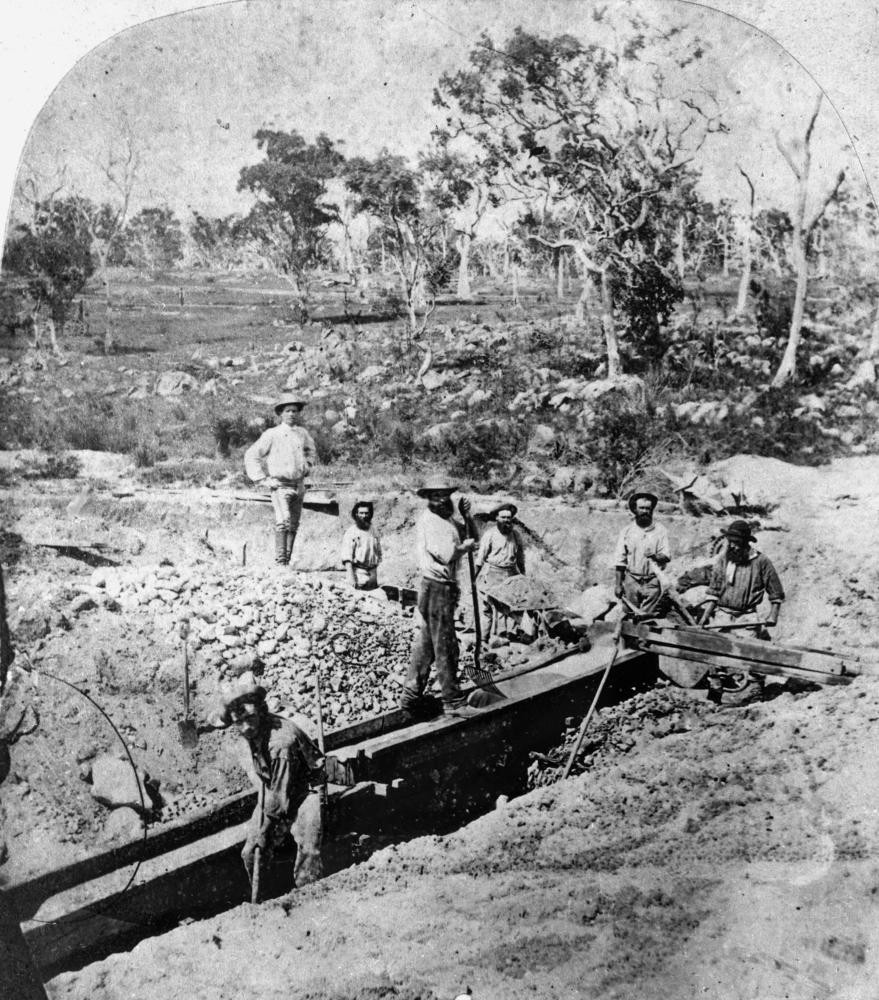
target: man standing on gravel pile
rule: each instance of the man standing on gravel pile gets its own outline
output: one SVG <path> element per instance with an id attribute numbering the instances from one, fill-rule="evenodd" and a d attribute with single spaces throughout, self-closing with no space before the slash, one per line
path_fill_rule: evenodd
<path id="1" fill-rule="evenodd" d="M 781 604 L 785 597 L 783 587 L 777 572 L 769 558 L 751 545 L 757 541 L 745 520 L 737 520 L 721 531 L 726 541 L 725 548 L 713 566 L 708 589 L 708 602 L 701 620 L 704 625 L 710 618 L 715 625 L 736 624 L 750 627 L 742 630 L 752 632 L 757 638 L 770 639 L 769 629 L 778 623 Z M 765 596 L 769 602 L 769 611 L 765 619 L 757 612 Z"/>
<path id="2" fill-rule="evenodd" d="M 508 502 L 499 505 L 489 514 L 494 522 L 482 535 L 475 561 L 476 575 L 480 579 L 482 630 L 482 638 L 487 643 L 490 637 L 493 618 L 491 603 L 486 595 L 493 587 L 512 576 L 524 575 L 525 570 L 524 549 L 518 533 L 512 525 L 518 509 L 514 503 Z"/>
<path id="3" fill-rule="evenodd" d="M 418 714 L 429 677 L 431 665 L 435 664 L 445 715 L 468 717 L 478 714 L 478 710 L 467 705 L 458 683 L 459 648 L 454 623 L 455 608 L 459 594 L 457 571 L 460 558 L 475 548 L 475 532 L 470 515 L 470 501 L 463 498 L 460 505 L 470 537 L 466 539 L 464 525 L 453 518 L 454 508 L 451 497 L 457 488 L 442 477 L 435 477 L 424 484 L 417 492 L 418 496 L 427 500 L 428 507 L 416 524 L 416 549 L 421 579 L 417 606 L 421 623 L 412 648 L 409 667 L 401 699 L 401 709 Z"/>
<path id="4" fill-rule="evenodd" d="M 652 518 L 659 499 L 651 492 L 641 491 L 633 494 L 628 501 L 628 506 L 635 520 L 621 531 L 616 547 L 614 562 L 616 578 L 615 585 L 615 596 L 629 605 L 630 609 L 652 610 L 662 593 L 662 586 L 658 575 L 668 564 L 671 558 L 671 550 L 667 531 L 664 526 L 655 522 Z"/>
<path id="5" fill-rule="evenodd" d="M 358 500 L 351 511 L 354 523 L 345 530 L 341 545 L 341 560 L 346 570 L 347 582 L 356 590 L 370 591 L 378 588 L 377 569 L 382 557 L 380 540 L 372 526 L 375 505 L 370 501 Z"/>
<path id="6" fill-rule="evenodd" d="M 249 877 L 253 882 L 255 851 L 260 848 L 260 864 L 267 864 L 275 850 L 282 844 L 289 830 L 297 848 L 293 882 L 298 887 L 316 880 L 322 875 L 321 849 L 322 823 L 321 789 L 324 781 L 323 758 L 318 747 L 306 731 L 310 724 L 304 717 L 289 718 L 274 714 L 267 709 L 265 689 L 257 684 L 252 672 L 246 672 L 221 690 L 221 710 L 217 721 L 222 725 L 233 725 L 246 743 L 244 766 L 258 791 L 258 802 L 250 822 L 242 856 Z"/>
<path id="7" fill-rule="evenodd" d="M 279 418 L 278 425 L 265 431 L 256 442 L 247 449 L 244 460 L 246 475 L 255 483 L 262 483 L 269 488 L 275 520 L 275 563 L 286 566 L 290 561 L 300 520 L 305 487 L 305 479 L 315 464 L 316 450 L 312 437 L 300 423 L 301 412 L 306 404 L 306 400 L 294 395 L 284 395 L 273 407 Z"/>

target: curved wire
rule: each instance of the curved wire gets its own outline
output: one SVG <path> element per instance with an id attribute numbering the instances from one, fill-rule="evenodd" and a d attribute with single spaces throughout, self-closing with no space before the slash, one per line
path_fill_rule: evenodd
<path id="1" fill-rule="evenodd" d="M 24 672 L 36 677 L 43 675 L 70 688 L 84 698 L 103 716 L 122 745 L 135 778 L 142 814 L 147 814 L 143 785 L 138 775 L 137 766 L 128 744 L 109 714 L 90 694 L 69 681 L 41 668 L 35 667 L 26 652 L 23 656 L 28 665 L 21 668 Z M 138 873 L 144 857 L 136 861 L 128 880 L 117 895 L 121 896 L 130 889 Z M 94 913 L 104 913 L 110 906 L 102 907 L 98 904 L 88 904 L 87 908 Z M 145 824 L 141 843 L 144 850 L 148 839 L 148 830 Z M 33 922 L 51 924 L 61 919 L 42 920 L 33 916 Z M 129 920 L 125 922 L 146 926 L 147 922 Z M 83 920 L 88 918 L 83 916 Z"/>

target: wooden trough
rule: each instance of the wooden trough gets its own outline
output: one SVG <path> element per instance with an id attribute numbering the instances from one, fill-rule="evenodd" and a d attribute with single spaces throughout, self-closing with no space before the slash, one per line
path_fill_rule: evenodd
<path id="1" fill-rule="evenodd" d="M 411 835 L 430 823 L 452 822 L 440 814 L 447 804 L 436 781 L 452 775 L 465 784 L 480 762 L 496 763 L 511 755 L 527 760 L 528 751 L 553 744 L 567 716 L 582 711 L 613 651 L 609 630 L 597 636 L 592 650 L 537 658 L 524 676 L 498 675 L 497 685 L 506 697 L 469 719 L 439 718 L 413 724 L 408 716 L 398 710 L 329 734 L 326 739 L 329 790 L 327 866 L 331 872 L 353 861 L 352 846 L 370 835 L 385 843 Z M 44 977 L 91 962 L 177 925 L 181 919 L 205 917 L 244 902 L 250 895 L 239 853 L 244 839 L 243 824 L 254 809 L 255 793 L 245 792 L 218 803 L 213 809 L 166 826 L 82 860 L 7 886 L 6 897 L 23 923 L 25 939 Z M 617 690 L 650 685 L 655 679 L 655 660 L 637 649 L 618 657 L 614 674 Z M 292 888 L 292 858 L 278 864 L 265 894 L 279 896 Z"/>

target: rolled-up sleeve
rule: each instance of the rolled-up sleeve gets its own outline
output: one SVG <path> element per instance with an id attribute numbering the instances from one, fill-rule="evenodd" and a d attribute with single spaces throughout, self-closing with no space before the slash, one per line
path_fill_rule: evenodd
<path id="1" fill-rule="evenodd" d="M 779 576 L 772 563 L 768 558 L 764 558 L 761 567 L 765 591 L 770 603 L 781 603 L 785 598 L 784 590 Z"/>
<path id="2" fill-rule="evenodd" d="M 628 559 L 628 542 L 627 531 L 625 528 L 619 535 L 614 552 L 613 563 L 614 567 L 626 567 Z"/>

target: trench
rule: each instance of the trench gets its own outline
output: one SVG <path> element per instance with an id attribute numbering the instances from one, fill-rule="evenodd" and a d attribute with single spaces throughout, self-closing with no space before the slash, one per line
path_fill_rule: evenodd
<path id="1" fill-rule="evenodd" d="M 335 798 L 331 793 L 324 842 L 325 877 L 362 862 L 379 849 L 418 837 L 448 835 L 495 808 L 499 795 L 513 799 L 528 792 L 527 773 L 532 751 L 544 753 L 560 743 L 567 720 L 583 717 L 596 690 L 599 677 L 594 674 L 565 697 L 528 699 L 498 739 L 461 739 L 461 749 L 433 757 L 415 754 L 407 761 L 405 736 L 401 741 L 402 753 L 391 764 L 380 794 L 369 794 L 368 781 Z M 22 926 L 39 971 L 47 980 L 63 972 L 74 971 L 185 924 L 217 915 L 249 901 L 250 887 L 239 854 L 243 836 L 240 824 L 252 810 L 252 796 L 244 795 L 227 807 L 232 821 L 225 829 L 178 851 L 145 862 L 132 885 L 104 893 L 84 905 L 65 909 L 57 919 L 45 919 L 39 912 L 23 913 L 27 895 L 19 894 L 19 917 L 31 916 Z M 652 656 L 638 655 L 610 675 L 598 707 L 616 706 L 656 683 L 656 666 Z M 278 899 L 292 892 L 295 849 L 292 839 L 278 851 L 274 863 L 261 874 L 261 902 Z M 469 719 L 458 725 L 473 728 L 483 720 Z"/>

